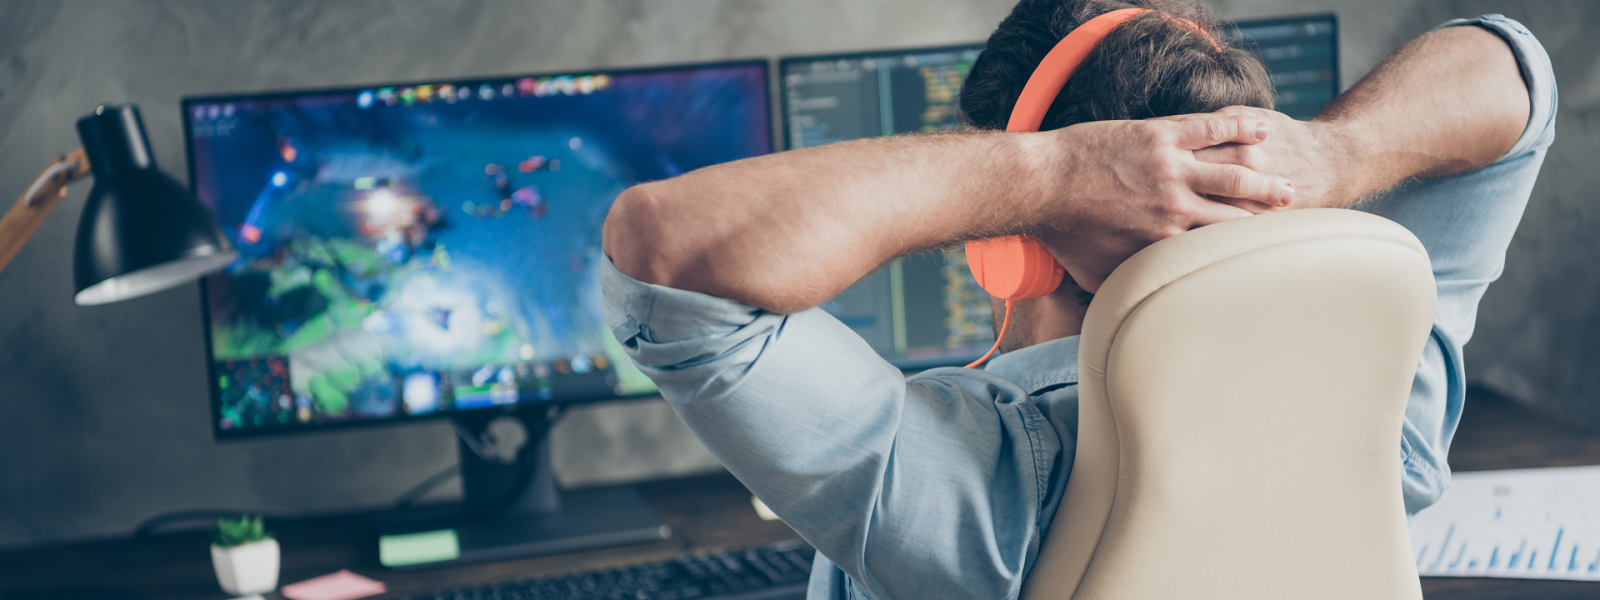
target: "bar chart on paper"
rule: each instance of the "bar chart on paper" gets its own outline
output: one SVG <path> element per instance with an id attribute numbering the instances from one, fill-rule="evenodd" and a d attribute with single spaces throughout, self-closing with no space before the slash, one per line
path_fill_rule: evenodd
<path id="1" fill-rule="evenodd" d="M 1457 473 L 1442 500 L 1417 514 L 1410 523 L 1411 541 L 1420 576 L 1496 577 L 1600 581 L 1600 466 Z"/>

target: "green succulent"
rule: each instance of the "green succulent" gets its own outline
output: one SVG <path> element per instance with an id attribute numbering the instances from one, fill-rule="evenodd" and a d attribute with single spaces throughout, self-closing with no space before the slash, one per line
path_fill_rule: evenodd
<path id="1" fill-rule="evenodd" d="M 236 519 L 220 519 L 212 536 L 213 541 L 218 547 L 228 548 L 240 546 L 264 540 L 272 539 L 270 534 L 265 531 L 262 517 L 258 515 L 242 515 Z"/>

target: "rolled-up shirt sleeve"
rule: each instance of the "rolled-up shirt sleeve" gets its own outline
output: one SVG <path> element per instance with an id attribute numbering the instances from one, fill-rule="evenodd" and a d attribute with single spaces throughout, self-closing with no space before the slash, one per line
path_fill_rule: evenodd
<path id="1" fill-rule="evenodd" d="M 1042 491 L 1037 473 L 1047 473 L 1060 455 L 1060 442 L 1025 391 L 1003 378 L 974 369 L 908 380 L 844 324 L 819 309 L 780 315 L 735 301 L 640 282 L 618 271 L 607 259 L 601 269 L 607 322 L 632 358 L 714 455 L 783 519 L 851 579 L 847 583 L 876 598 L 937 598 L 959 589 L 973 597 L 1013 598 L 1037 546 Z"/>

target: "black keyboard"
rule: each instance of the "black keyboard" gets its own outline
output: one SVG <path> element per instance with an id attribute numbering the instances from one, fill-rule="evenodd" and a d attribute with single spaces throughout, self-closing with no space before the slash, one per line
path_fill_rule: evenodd
<path id="1" fill-rule="evenodd" d="M 690 555 L 670 560 L 591 571 L 414 594 L 408 598 L 415 600 L 783 600 L 805 596 L 814 550 L 802 542 L 792 541 L 756 547 L 725 550 Z"/>

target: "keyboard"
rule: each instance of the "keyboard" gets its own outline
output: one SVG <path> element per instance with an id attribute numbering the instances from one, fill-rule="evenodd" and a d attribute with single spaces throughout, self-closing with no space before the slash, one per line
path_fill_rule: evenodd
<path id="1" fill-rule="evenodd" d="M 478 585 L 416 594 L 406 597 L 413 600 L 784 600 L 803 597 L 806 592 L 814 550 L 798 540 L 760 546 L 693 554 L 670 560 L 492 584 Z"/>

